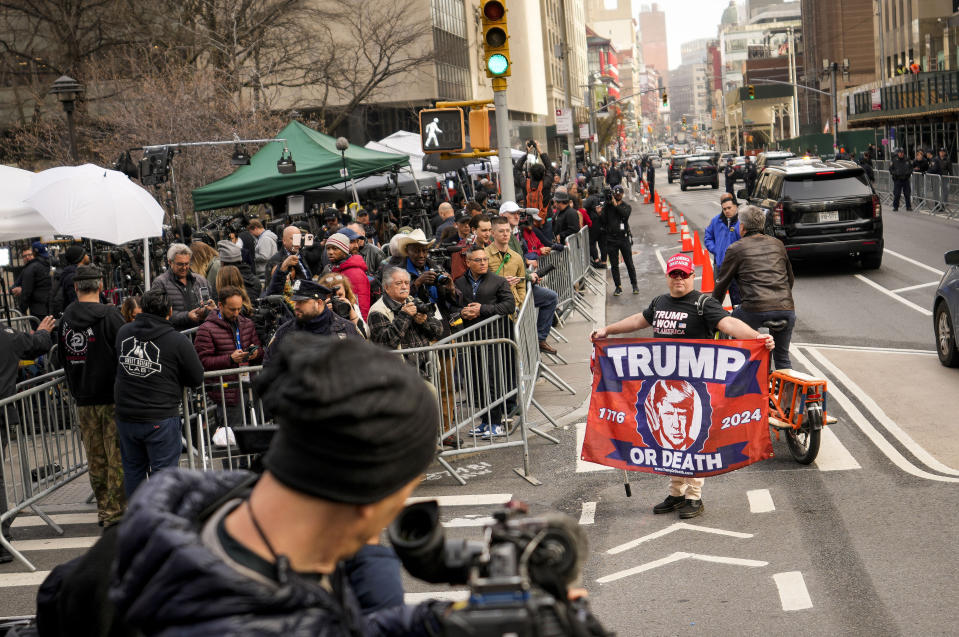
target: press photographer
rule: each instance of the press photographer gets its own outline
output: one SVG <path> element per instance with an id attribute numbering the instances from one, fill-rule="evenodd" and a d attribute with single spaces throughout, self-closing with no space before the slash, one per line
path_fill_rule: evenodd
<path id="1" fill-rule="evenodd" d="M 430 257 L 430 249 L 433 245 L 433 241 L 427 239 L 422 231 L 418 229 L 406 235 L 399 236 L 395 243 L 397 257 L 390 261 L 392 265 L 406 271 L 411 276 L 410 295 L 421 302 L 434 304 L 438 308 L 444 324 L 443 334 L 449 334 L 448 321 L 457 303 L 457 295 L 452 278 L 436 258 Z"/>
<path id="2" fill-rule="evenodd" d="M 192 251 L 186 244 L 174 243 L 167 249 L 167 260 L 171 268 L 154 279 L 151 290 L 164 292 L 172 307 L 172 316 L 170 321 L 175 329 L 182 330 L 199 325 L 205 318 L 208 311 L 216 309 L 216 305 L 212 298 L 208 281 L 203 277 L 192 272 L 190 268 Z"/>
<path id="3" fill-rule="evenodd" d="M 383 296 L 371 307 L 369 315 L 369 324 L 372 342 L 394 349 L 408 349 L 427 346 L 443 335 L 443 324 L 439 317 L 435 303 L 427 303 L 410 296 L 410 275 L 406 270 L 392 267 L 383 272 Z"/>
<path id="4" fill-rule="evenodd" d="M 308 280 L 295 280 L 291 287 L 294 306 L 294 317 L 280 326 L 267 346 L 264 364 L 269 364 L 283 341 L 291 334 L 297 332 L 307 332 L 315 335 L 336 337 L 338 339 L 352 338 L 363 339 L 354 324 L 338 315 L 327 307 L 327 301 L 332 293 L 330 289 Z"/>

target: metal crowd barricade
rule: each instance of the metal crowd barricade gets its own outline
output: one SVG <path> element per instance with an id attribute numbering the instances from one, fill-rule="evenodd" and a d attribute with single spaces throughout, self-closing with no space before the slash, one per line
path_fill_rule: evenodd
<path id="1" fill-rule="evenodd" d="M 82 443 L 75 406 L 62 371 L 46 375 L 46 379 L 36 378 L 20 385 L 34 384 L 0 401 L 0 473 L 3 479 L 0 489 L 0 524 L 15 517 L 20 511 L 29 508 L 57 533 L 62 534 L 63 530 L 36 505 L 39 501 L 87 472 L 88 466 Z M 0 545 L 33 572 L 36 568 L 0 534 Z"/>
<path id="2" fill-rule="evenodd" d="M 225 470 L 246 469 L 252 468 L 253 456 L 241 453 L 237 445 L 233 431 L 233 427 L 259 427 L 267 423 L 261 400 L 254 396 L 252 382 L 256 375 L 262 371 L 262 365 L 204 372 L 204 386 L 195 390 L 188 389 L 183 392 L 182 409 L 184 428 L 184 441 L 187 452 L 186 464 L 190 469 L 213 470 Z"/>
<path id="3" fill-rule="evenodd" d="M 892 198 L 892 181 L 890 173 L 886 170 L 876 170 L 874 173 L 875 179 L 874 188 L 879 196 L 882 203 L 885 205 L 891 204 Z"/>
<path id="4" fill-rule="evenodd" d="M 22 316 L 12 316 L 9 320 L 9 327 L 16 331 L 30 333 L 34 331 L 39 326 L 40 318 L 30 315 Z M 5 319 L 3 323 L 8 323 Z"/>

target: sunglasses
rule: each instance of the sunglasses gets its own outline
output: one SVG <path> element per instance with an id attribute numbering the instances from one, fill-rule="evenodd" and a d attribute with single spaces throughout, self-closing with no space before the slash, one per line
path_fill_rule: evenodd
<path id="1" fill-rule="evenodd" d="M 668 277 L 675 279 L 681 279 L 683 280 L 688 279 L 693 276 L 693 273 L 687 273 L 675 270 L 668 273 Z"/>

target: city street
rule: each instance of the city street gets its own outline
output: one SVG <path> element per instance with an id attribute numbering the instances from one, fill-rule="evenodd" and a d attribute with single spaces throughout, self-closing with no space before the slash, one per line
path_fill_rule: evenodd
<path id="1" fill-rule="evenodd" d="M 650 508 L 666 494 L 666 477 L 631 472 L 632 498 L 625 497 L 622 473 L 578 460 L 588 395 L 588 322 L 574 314 L 562 331 L 571 343 L 557 345 L 570 364 L 552 368 L 577 389 L 576 397 L 563 396 L 542 382 L 539 401 L 560 421 L 559 446 L 534 436 L 531 443 L 532 474 L 543 484 L 535 487 L 512 471 L 522 463 L 520 452 L 482 453 L 453 463 L 468 483 L 461 487 L 435 464 L 415 497 L 440 497 L 449 538 L 482 538 L 482 526 L 499 506 L 513 497 L 530 503 L 533 514 L 554 510 L 568 513 L 586 529 L 590 548 L 582 580 L 597 616 L 618 635 L 807 634 L 878 635 L 953 634 L 959 610 L 948 602 L 959 590 L 953 575 L 959 564 L 953 549 L 952 509 L 959 503 L 959 443 L 946 432 L 959 410 L 959 370 L 942 368 L 933 351 L 931 301 L 945 251 L 959 245 L 959 224 L 935 216 L 885 212 L 886 253 L 881 270 L 863 272 L 853 263 L 826 263 L 796 267 L 795 295 L 798 317 L 793 346 L 794 366 L 830 380 L 829 411 L 840 421 L 826 430 L 818 460 L 808 467 L 794 463 L 783 441 L 774 441 L 775 457 L 736 472 L 708 479 L 704 489 L 705 515 L 681 524 L 674 514 L 654 516 Z M 99 535 L 92 506 L 82 503 L 89 488 L 82 477 L 47 510 L 66 531 L 58 537 L 35 516 L 23 515 L 14 526 L 15 542 L 42 570 L 30 574 L 19 564 L 0 565 L 0 617 L 32 613 L 36 587 L 51 567 L 81 553 Z M 605 323 L 642 309 L 654 295 L 664 292 L 663 261 L 679 247 L 647 206 L 633 199 L 632 228 L 641 295 L 606 296 Z M 678 186 L 662 185 L 660 191 L 699 233 L 718 210 L 719 192 L 708 188 L 680 192 Z M 432 597 L 464 598 L 465 589 L 406 580 L 409 602 Z M 603 320 L 603 300 L 594 296 L 594 319 Z"/>

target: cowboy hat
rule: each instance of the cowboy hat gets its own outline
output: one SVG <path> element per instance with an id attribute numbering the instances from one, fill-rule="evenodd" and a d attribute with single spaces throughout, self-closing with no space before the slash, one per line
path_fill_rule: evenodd
<path id="1" fill-rule="evenodd" d="M 400 237 L 396 241 L 396 254 L 403 256 L 407 256 L 407 247 L 412 243 L 416 243 L 425 246 L 431 246 L 435 241 L 427 239 L 422 229 L 417 228 L 408 234 L 402 235 L 397 235 Z"/>

